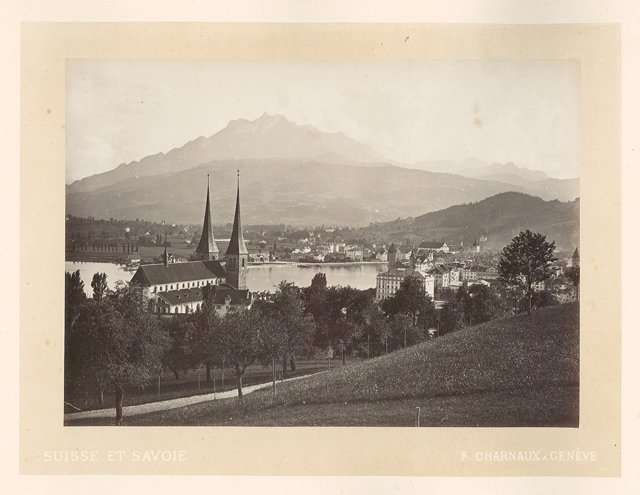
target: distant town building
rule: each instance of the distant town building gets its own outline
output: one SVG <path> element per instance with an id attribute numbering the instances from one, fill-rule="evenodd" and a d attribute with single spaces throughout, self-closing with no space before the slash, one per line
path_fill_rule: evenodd
<path id="1" fill-rule="evenodd" d="M 358 262 L 362 262 L 363 260 L 363 250 L 358 248 L 352 247 L 350 247 L 345 249 L 345 257 L 350 260 Z"/>
<path id="2" fill-rule="evenodd" d="M 434 279 L 435 290 L 439 292 L 444 288 L 449 287 L 450 277 L 450 270 L 441 265 L 437 265 L 428 272 Z"/>
<path id="3" fill-rule="evenodd" d="M 398 250 L 394 243 L 389 248 L 388 254 L 388 271 L 377 274 L 376 287 L 376 300 L 380 301 L 394 295 L 406 277 L 415 277 L 419 279 L 423 285 L 426 293 L 433 299 L 435 291 L 435 282 L 433 276 L 421 273 L 416 270 L 416 259 L 415 254 L 411 256 L 408 266 L 403 264 L 398 261 Z"/>
<path id="4" fill-rule="evenodd" d="M 430 251 L 435 252 L 449 253 L 449 246 L 444 242 L 435 242 L 423 241 L 418 247 L 416 251 L 418 256 Z"/>
<path id="5" fill-rule="evenodd" d="M 385 249 L 381 249 L 376 252 L 376 260 L 379 261 L 386 262 L 388 259 L 388 253 Z"/>

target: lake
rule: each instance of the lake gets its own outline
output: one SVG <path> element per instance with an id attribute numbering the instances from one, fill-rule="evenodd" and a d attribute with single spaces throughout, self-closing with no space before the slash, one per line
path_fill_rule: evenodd
<path id="1" fill-rule="evenodd" d="M 247 284 L 251 291 L 273 291 L 275 286 L 284 280 L 294 283 L 300 287 L 309 286 L 314 275 L 321 272 L 326 273 L 327 285 L 335 285 L 350 286 L 361 290 L 376 287 L 376 274 L 386 270 L 386 263 L 338 264 L 310 265 L 282 264 L 249 265 Z M 71 272 L 78 270 L 85 285 L 85 291 L 90 297 L 92 293 L 91 282 L 93 275 L 97 272 L 103 272 L 107 274 L 108 287 L 113 288 L 118 280 L 129 281 L 135 272 L 124 270 L 123 266 L 114 263 L 94 262 L 74 262 L 66 261 L 64 271 Z"/>

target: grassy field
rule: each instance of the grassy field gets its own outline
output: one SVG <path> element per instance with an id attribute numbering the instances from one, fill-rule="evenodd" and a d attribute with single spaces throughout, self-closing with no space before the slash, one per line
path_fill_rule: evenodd
<path id="1" fill-rule="evenodd" d="M 421 407 L 421 426 L 578 426 L 579 382 L 579 309 L 575 303 L 536 310 L 530 317 L 522 315 L 505 318 L 467 329 L 391 354 L 281 385 L 275 397 L 270 390 L 257 391 L 243 398 L 214 401 L 163 412 L 125 418 L 127 425 L 208 425 L 263 426 L 413 426 L 416 408 Z M 95 420 L 83 424 L 112 424 Z"/>
<path id="2" fill-rule="evenodd" d="M 180 379 L 176 379 L 173 373 L 169 371 L 164 372 L 160 377 L 160 394 L 158 394 L 157 380 L 145 387 L 131 387 L 125 391 L 124 405 L 129 406 L 190 396 L 236 389 L 236 378 L 233 370 L 227 367 L 224 371 L 219 368 L 211 368 L 211 374 L 212 382 L 206 383 L 206 370 L 190 370 L 180 375 Z M 296 360 L 296 372 L 289 370 L 285 373 L 285 378 L 301 376 L 327 370 L 333 367 L 342 366 L 341 360 L 336 358 L 330 364 L 328 360 L 310 360 L 300 359 Z M 100 405 L 97 392 L 92 390 L 90 396 L 79 393 L 67 398 L 67 401 L 83 410 L 89 410 L 115 407 L 113 394 L 105 393 L 103 405 Z M 243 385 L 247 386 L 267 382 L 272 379 L 272 371 L 270 367 L 264 368 L 259 364 L 255 364 L 248 367 L 243 378 Z M 66 405 L 65 412 L 74 412 L 75 410 Z M 278 371 L 280 378 L 281 366 Z"/>

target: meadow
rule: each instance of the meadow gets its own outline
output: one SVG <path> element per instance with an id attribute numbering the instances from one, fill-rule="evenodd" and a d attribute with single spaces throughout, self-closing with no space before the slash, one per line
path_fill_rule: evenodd
<path id="1" fill-rule="evenodd" d="M 269 389 L 259 390 L 240 399 L 234 398 L 208 402 L 172 410 L 125 418 L 125 425 L 315 426 L 414 426 L 416 408 L 420 406 L 421 426 L 552 426 L 577 427 L 579 423 L 579 306 L 574 303 L 538 309 L 529 317 L 525 314 L 506 317 L 468 328 L 383 356 L 337 368 L 279 385 L 275 394 Z M 112 420 L 87 420 L 76 424 L 111 424 Z"/>

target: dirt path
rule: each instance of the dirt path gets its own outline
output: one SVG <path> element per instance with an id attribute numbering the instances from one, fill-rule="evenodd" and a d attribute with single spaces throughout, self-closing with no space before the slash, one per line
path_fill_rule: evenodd
<path id="1" fill-rule="evenodd" d="M 237 389 L 222 392 L 198 395 L 129 406 L 123 407 L 123 414 L 125 417 L 153 412 L 169 410 L 203 402 L 228 398 L 237 397 Z M 70 420 L 90 418 L 107 418 L 111 417 L 115 418 L 115 408 L 101 409 L 64 414 L 64 420 Z M 248 394 L 254 391 L 271 386 L 272 381 L 264 383 L 243 387 L 243 394 Z M 278 381 L 278 384 L 313 376 L 325 371 L 300 376 Z"/>

